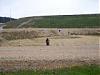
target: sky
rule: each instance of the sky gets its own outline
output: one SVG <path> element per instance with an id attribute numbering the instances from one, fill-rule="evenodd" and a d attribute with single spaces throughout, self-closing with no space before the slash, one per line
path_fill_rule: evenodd
<path id="1" fill-rule="evenodd" d="M 78 14 L 91 14 L 100 13 L 100 0 L 0 0 L 0 16 L 7 17 L 19 18 L 23 17 L 34 16 L 39 16 L 54 15 L 71 15 L 75 14 L 73 15 Z"/>

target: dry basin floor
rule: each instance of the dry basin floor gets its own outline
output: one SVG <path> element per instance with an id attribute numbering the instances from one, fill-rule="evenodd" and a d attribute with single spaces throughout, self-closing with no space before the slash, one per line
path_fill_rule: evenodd
<path id="1" fill-rule="evenodd" d="M 79 38 L 69 38 L 61 37 L 63 38 L 59 37 L 60 38 L 54 37 L 49 37 L 50 39 L 50 46 L 47 46 L 46 47 L 45 42 L 46 37 L 40 38 L 31 39 L 15 40 L 9 42 L 9 46 L 4 46 L 0 47 L 0 58 L 1 60 L 5 59 L 14 60 L 45 60 L 43 59 L 48 60 L 52 60 L 59 59 L 57 60 L 66 59 L 79 59 L 84 58 L 84 59 L 88 58 L 91 59 L 95 59 L 100 57 L 99 54 L 100 56 L 100 47 L 99 49 L 100 43 L 99 44 L 100 40 L 100 37 L 98 36 L 79 36 Z M 20 45 L 18 46 L 19 43 Z M 19 42 L 20 40 L 20 43 Z"/>

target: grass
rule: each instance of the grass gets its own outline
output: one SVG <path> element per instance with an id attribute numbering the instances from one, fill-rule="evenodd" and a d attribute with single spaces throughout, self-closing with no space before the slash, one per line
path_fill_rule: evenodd
<path id="1" fill-rule="evenodd" d="M 63 30 L 62 28 L 62 32 L 59 32 L 58 33 L 58 29 L 52 29 L 54 30 L 50 29 L 44 30 L 42 29 L 38 30 L 34 30 L 34 28 L 32 29 L 33 28 L 28 28 L 20 29 L 22 28 L 18 29 L 6 29 L 0 33 L 0 42 L 3 40 L 10 40 L 25 39 L 31 39 L 41 37 L 56 36 L 61 36 L 60 34 L 62 33 L 62 37 L 63 36 L 68 34 L 68 32 L 70 32 L 71 35 L 84 35 L 82 34 L 87 35 L 94 35 L 92 36 L 96 35 L 94 36 L 100 36 L 100 34 L 98 30 L 94 29 L 90 30 L 92 29 L 79 29 L 78 31 L 78 28 L 75 32 L 74 30 L 76 29 L 70 29 L 70 31 L 67 30 L 69 29 L 67 29 Z"/>
<path id="2" fill-rule="evenodd" d="M 29 22 L 21 26 L 20 28 L 27 28 L 31 27 L 36 28 L 96 28 L 100 27 L 100 22 L 99 21 L 100 17 L 99 19 L 100 15 L 98 14 L 94 14 L 88 15 L 89 14 L 85 15 L 69 15 L 71 16 L 67 15 L 64 15 L 60 16 L 62 15 L 58 16 L 60 15 L 56 16 L 47 16 L 35 17 L 31 17 L 21 18 L 17 20 L 6 23 L 7 26 L 3 27 L 6 28 L 16 28 L 20 25 L 23 24 L 23 23 L 28 21 Z M 29 20 L 31 20 L 30 22 Z"/>
<path id="3" fill-rule="evenodd" d="M 77 66 L 69 68 L 56 69 L 52 70 L 27 70 L 12 72 L 0 72 L 0 75 L 100 75 L 100 67 L 99 67 L 96 65 L 92 65 L 88 66 L 86 65 L 84 66 Z"/>
<path id="4" fill-rule="evenodd" d="M 1 33 L 1 37 L 7 40 L 11 40 L 22 39 L 30 39 L 35 38 L 39 35 L 38 34 L 37 32 L 33 30 L 34 31 L 27 31 L 23 30 L 21 31 L 13 31 L 9 32 L 5 31 Z"/>

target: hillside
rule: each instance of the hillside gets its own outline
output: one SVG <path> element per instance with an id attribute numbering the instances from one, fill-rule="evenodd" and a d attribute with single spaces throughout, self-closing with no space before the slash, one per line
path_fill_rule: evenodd
<path id="1" fill-rule="evenodd" d="M 3 28 L 31 28 L 29 27 L 36 28 L 96 28 L 100 27 L 100 21 L 99 23 L 100 19 L 100 14 L 89 14 L 85 15 L 62 15 L 48 16 L 39 16 L 29 17 L 21 18 L 17 20 L 9 22 L 7 22 L 5 27 Z"/>

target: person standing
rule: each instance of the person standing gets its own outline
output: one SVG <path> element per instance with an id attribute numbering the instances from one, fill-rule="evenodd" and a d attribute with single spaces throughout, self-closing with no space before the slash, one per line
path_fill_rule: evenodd
<path id="1" fill-rule="evenodd" d="M 46 41 L 46 45 L 49 46 L 50 45 L 50 41 L 47 37 Z"/>

